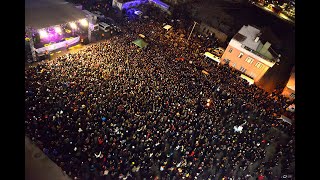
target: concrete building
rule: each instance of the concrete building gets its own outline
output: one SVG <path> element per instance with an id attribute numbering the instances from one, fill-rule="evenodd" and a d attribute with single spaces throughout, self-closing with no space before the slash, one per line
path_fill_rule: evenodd
<path id="1" fill-rule="evenodd" d="M 279 60 L 280 56 L 271 49 L 271 45 L 268 41 L 264 44 L 260 41 L 261 31 L 257 28 L 249 25 L 245 26 L 245 24 L 231 40 L 228 45 L 224 53 L 221 58 L 221 64 L 227 64 L 232 67 L 240 71 L 245 75 L 251 78 L 255 82 L 259 81 L 259 80 L 268 70 L 268 69 L 273 67 Z"/>
<path id="2" fill-rule="evenodd" d="M 218 30 L 218 29 L 208 25 L 209 24 L 206 24 L 202 22 L 201 23 L 197 30 L 202 34 L 207 35 L 209 35 L 211 33 L 215 35 L 215 39 L 216 37 L 219 41 L 224 43 L 227 39 L 228 36 L 224 33 L 223 32 Z"/>
<path id="3" fill-rule="evenodd" d="M 283 90 L 282 95 L 289 98 L 289 99 L 293 99 L 291 100 L 295 99 L 295 68 L 294 66 L 291 72 L 290 76 L 285 88 Z"/>
<path id="4" fill-rule="evenodd" d="M 171 7 L 169 5 L 165 3 L 160 0 L 113 0 L 112 2 L 112 6 L 118 8 L 120 10 L 126 10 L 131 8 L 136 7 L 142 4 L 152 4 L 158 7 L 162 10 L 170 14 L 169 8 Z"/>
<path id="5" fill-rule="evenodd" d="M 119 10 L 128 9 L 132 7 L 134 7 L 140 5 L 140 4 L 148 2 L 147 0 L 142 1 L 138 0 L 113 0 L 112 2 L 112 6 L 115 7 L 117 7 Z"/>

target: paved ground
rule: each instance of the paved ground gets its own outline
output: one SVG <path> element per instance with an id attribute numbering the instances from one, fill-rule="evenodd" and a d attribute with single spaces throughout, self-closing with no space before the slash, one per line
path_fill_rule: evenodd
<path id="1" fill-rule="evenodd" d="M 64 174 L 60 167 L 59 167 L 52 161 L 36 146 L 32 143 L 28 137 L 25 137 L 25 180 L 71 180 L 71 178 Z"/>

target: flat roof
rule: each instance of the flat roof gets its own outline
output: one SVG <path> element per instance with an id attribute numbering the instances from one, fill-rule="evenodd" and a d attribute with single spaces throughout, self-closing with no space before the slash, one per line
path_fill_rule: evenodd
<path id="1" fill-rule="evenodd" d="M 238 32 L 240 34 L 246 37 L 241 41 L 240 42 L 246 46 L 256 51 L 258 47 L 261 42 L 259 39 L 256 43 L 255 40 L 255 38 L 260 34 L 260 30 L 254 27 L 249 25 L 247 26 L 244 25 Z"/>
<path id="2" fill-rule="evenodd" d="M 64 24 L 69 22 L 79 20 L 85 18 L 86 18 L 86 14 L 81 10 L 75 7 L 75 5 L 67 2 L 63 0 L 25 0 L 25 26 L 27 26 L 35 29 L 39 29 L 48 27 L 56 25 Z"/>

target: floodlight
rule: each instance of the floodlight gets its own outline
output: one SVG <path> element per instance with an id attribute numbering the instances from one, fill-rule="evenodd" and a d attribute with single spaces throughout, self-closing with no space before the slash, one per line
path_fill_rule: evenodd
<path id="1" fill-rule="evenodd" d="M 71 21 L 70 26 L 72 29 L 76 29 L 77 27 L 77 26 L 73 21 L 72 23 Z"/>
<path id="2" fill-rule="evenodd" d="M 47 38 L 48 37 L 48 33 L 43 29 L 41 29 L 40 31 L 39 29 L 39 33 L 41 40 L 43 38 Z"/>
<path id="3" fill-rule="evenodd" d="M 81 25 L 85 27 L 89 26 L 88 25 L 88 21 L 85 19 L 81 19 L 80 22 Z"/>
<path id="4" fill-rule="evenodd" d="M 61 27 L 57 26 L 54 28 L 56 33 L 61 34 L 62 32 Z"/>

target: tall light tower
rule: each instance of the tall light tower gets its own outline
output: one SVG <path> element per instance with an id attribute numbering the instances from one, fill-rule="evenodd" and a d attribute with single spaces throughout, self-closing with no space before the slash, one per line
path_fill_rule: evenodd
<path id="1" fill-rule="evenodd" d="M 28 27 L 26 27 L 26 31 L 28 35 L 28 37 L 30 37 L 29 43 L 33 59 L 34 62 L 37 61 L 36 53 L 35 52 L 34 43 L 32 35 L 32 29 Z"/>
<path id="2" fill-rule="evenodd" d="M 194 24 L 192 29 L 188 37 L 187 41 L 188 43 L 188 39 L 189 40 L 194 29 L 197 23 L 198 22 L 194 21 Z"/>
<path id="3" fill-rule="evenodd" d="M 88 25 L 89 23 L 88 30 L 88 39 L 90 44 L 91 42 L 92 39 L 91 38 L 91 33 L 93 29 L 93 20 L 92 22 L 93 18 L 91 15 L 86 16 L 88 17 Z"/>

